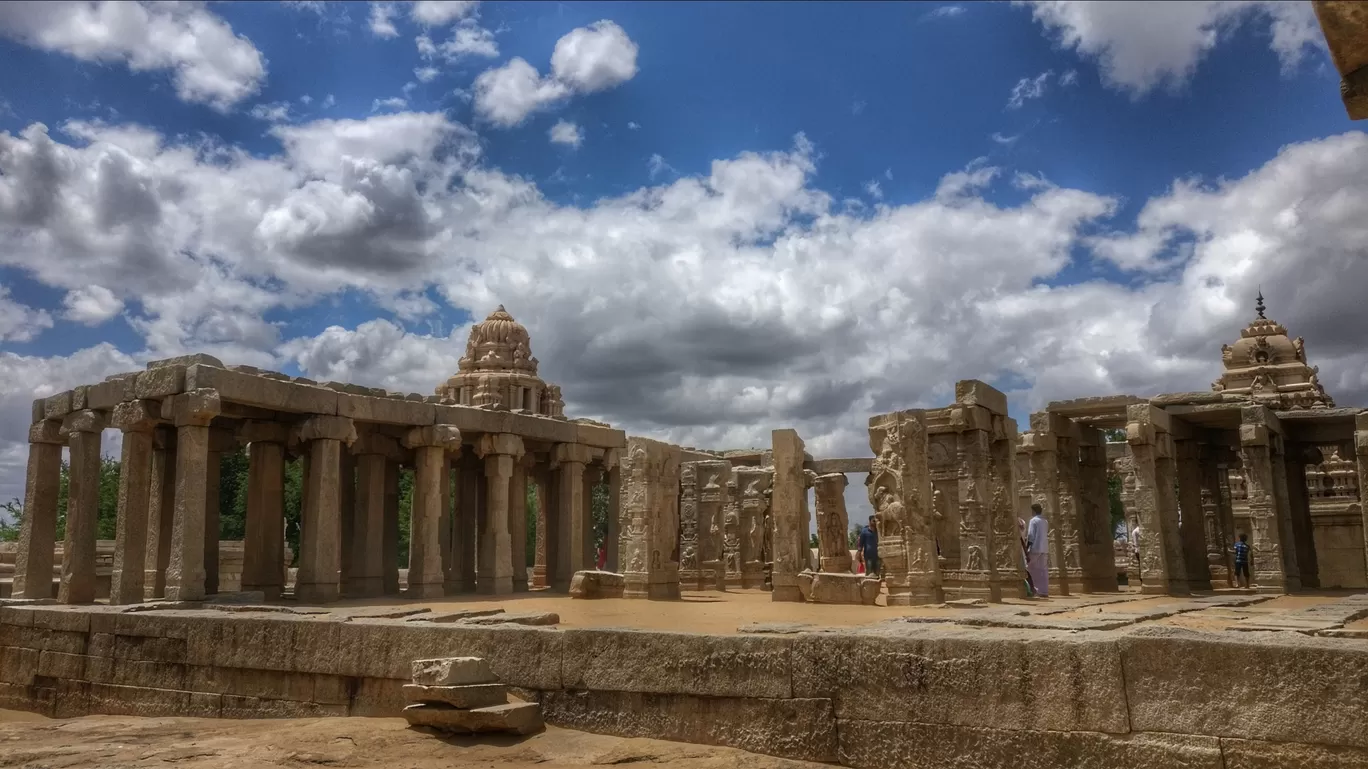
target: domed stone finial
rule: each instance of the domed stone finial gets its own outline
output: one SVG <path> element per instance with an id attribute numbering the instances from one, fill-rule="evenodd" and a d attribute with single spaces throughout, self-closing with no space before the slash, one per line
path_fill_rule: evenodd
<path id="1" fill-rule="evenodd" d="M 1256 301 L 1256 310 L 1259 319 L 1266 319 L 1265 312 L 1266 309 L 1260 286 Z"/>
<path id="2" fill-rule="evenodd" d="M 538 377 L 538 359 L 532 356 L 528 330 L 510 315 L 501 303 L 485 320 L 472 326 L 464 354 L 458 361 L 458 372 L 436 388 L 436 394 L 445 401 L 503 410 L 516 410 L 563 419 L 563 404 L 557 388 Z"/>

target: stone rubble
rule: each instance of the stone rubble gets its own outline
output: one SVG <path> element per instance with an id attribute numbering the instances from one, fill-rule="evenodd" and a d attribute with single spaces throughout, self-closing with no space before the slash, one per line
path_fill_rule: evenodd
<path id="1" fill-rule="evenodd" d="M 408 704 L 402 711 L 409 725 L 458 734 L 506 732 L 521 735 L 531 734 L 544 729 L 540 704 L 533 702 L 507 702 L 508 686 L 499 682 L 484 659 L 477 657 L 457 657 L 414 661 L 412 665 L 412 683 L 403 686 L 403 697 Z"/>

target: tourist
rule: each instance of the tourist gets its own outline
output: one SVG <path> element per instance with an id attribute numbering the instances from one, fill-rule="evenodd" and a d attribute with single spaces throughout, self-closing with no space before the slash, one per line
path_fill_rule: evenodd
<path id="1" fill-rule="evenodd" d="M 861 561 L 864 565 L 864 573 L 869 576 L 879 576 L 880 568 L 878 549 L 877 516 L 870 515 L 867 526 L 862 528 L 857 539 L 857 547 Z"/>
<path id="2" fill-rule="evenodd" d="M 1027 532 L 1027 524 L 1025 520 L 1018 518 L 1018 527 L 1020 550 L 1020 562 L 1026 568 L 1025 585 L 1026 597 L 1031 598 L 1036 597 L 1036 592 L 1029 569 L 1029 562 L 1026 530 Z"/>
<path id="3" fill-rule="evenodd" d="M 1238 539 L 1234 544 L 1234 565 L 1236 580 L 1236 587 L 1249 588 L 1250 584 L 1249 556 L 1250 548 L 1247 542 L 1247 534 L 1241 533 Z M 1241 577 L 1244 578 L 1241 584 Z"/>
<path id="4" fill-rule="evenodd" d="M 1130 535 L 1130 547 L 1132 558 L 1135 564 L 1135 573 L 1139 582 L 1143 585 L 1143 578 L 1141 566 L 1140 546 L 1141 529 L 1138 520 Z"/>
<path id="5" fill-rule="evenodd" d="M 605 569 L 607 558 L 606 545 L 602 544 L 598 547 L 596 567 L 599 571 Z"/>
<path id="6" fill-rule="evenodd" d="M 1040 504 L 1031 504 L 1033 515 L 1027 529 L 1027 563 L 1033 589 L 1039 597 L 1048 598 L 1048 524 L 1043 515 L 1043 510 Z"/>

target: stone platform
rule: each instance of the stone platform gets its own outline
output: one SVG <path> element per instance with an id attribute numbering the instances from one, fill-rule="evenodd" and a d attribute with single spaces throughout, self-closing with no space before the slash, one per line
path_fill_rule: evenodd
<path id="1" fill-rule="evenodd" d="M 790 607 L 793 623 L 748 625 L 723 634 L 590 626 L 566 604 L 610 615 L 623 600 L 580 601 L 539 595 L 505 602 L 510 614 L 563 613 L 561 628 L 435 620 L 461 606 L 476 610 L 487 602 L 336 607 L 206 605 L 196 608 L 12 605 L 0 606 L 0 708 L 25 709 L 60 717 L 97 713 L 223 717 L 401 716 L 415 658 L 481 656 L 516 698 L 539 703 L 547 723 L 585 731 L 736 747 L 764 754 L 864 768 L 942 766 L 948 757 L 982 767 L 1348 767 L 1368 764 L 1368 707 L 1360 683 L 1368 674 L 1368 641 L 1356 637 L 1368 612 L 1368 596 L 1352 595 L 1278 598 L 1233 594 L 1181 599 L 1099 596 L 997 606 L 954 604 L 915 610 L 813 604 Z M 729 603 L 687 598 L 670 606 L 680 627 Z M 853 616 L 860 611 L 868 621 L 851 627 L 820 627 L 822 615 Z M 735 615 L 770 620 L 741 595 Z"/>

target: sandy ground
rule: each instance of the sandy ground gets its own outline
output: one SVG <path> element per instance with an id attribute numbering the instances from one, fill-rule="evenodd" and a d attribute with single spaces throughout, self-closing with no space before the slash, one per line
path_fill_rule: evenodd
<path id="1" fill-rule="evenodd" d="M 333 718 L 289 720 L 241 720 L 94 716 L 56 721 L 31 714 L 0 710 L 0 766 L 50 769 L 173 766 L 183 769 L 255 769 L 259 767 L 330 767 L 402 769 L 447 769 L 451 767 L 497 767 L 501 769 L 558 769 L 572 767 L 661 764 L 684 769 L 813 769 L 824 765 L 783 760 L 732 749 L 653 740 L 610 737 L 549 727 L 545 732 L 527 737 L 441 737 L 408 728 L 402 719 Z"/>

